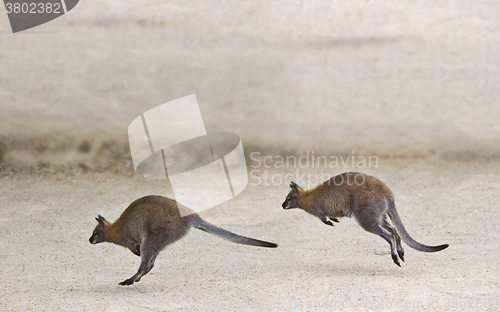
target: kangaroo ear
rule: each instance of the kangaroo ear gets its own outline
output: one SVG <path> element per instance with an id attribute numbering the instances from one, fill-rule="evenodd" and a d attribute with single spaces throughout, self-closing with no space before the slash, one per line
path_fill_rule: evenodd
<path id="1" fill-rule="evenodd" d="M 104 229 L 107 228 L 107 223 L 108 223 L 106 219 L 100 215 L 97 215 L 99 216 L 95 218 L 96 220 Z"/>
<path id="2" fill-rule="evenodd" d="M 294 182 L 293 181 L 290 183 L 290 187 L 292 190 L 292 194 L 295 195 L 299 193 L 300 191 L 300 186 L 299 186 Z"/>

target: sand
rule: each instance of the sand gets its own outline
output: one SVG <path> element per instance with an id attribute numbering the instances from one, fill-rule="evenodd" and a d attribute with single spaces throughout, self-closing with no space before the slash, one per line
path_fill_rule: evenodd
<path id="1" fill-rule="evenodd" d="M 447 161 L 415 159 L 410 161 L 385 159 L 376 167 L 365 171 L 382 179 L 394 192 L 399 213 L 410 234 L 419 241 L 428 244 L 450 244 L 449 249 L 436 253 L 422 253 L 405 246 L 405 262 L 399 268 L 391 261 L 389 245 L 380 238 L 361 229 L 354 220 L 343 218 L 333 229 L 301 210 L 285 211 L 280 206 L 289 190 L 287 185 L 251 185 L 235 199 L 220 206 L 200 213 L 207 221 L 237 233 L 278 243 L 277 250 L 238 245 L 194 229 L 184 238 L 167 247 L 160 255 L 153 270 L 138 283 L 128 287 L 118 286 L 119 282 L 135 274 L 140 259 L 124 248 L 112 244 L 91 245 L 88 240 L 96 223 L 94 217 L 100 214 L 114 221 L 132 200 L 148 194 L 173 195 L 167 183 L 113 174 L 97 173 L 45 176 L 5 177 L 0 180 L 2 202 L 0 206 L 2 250 L 0 254 L 2 282 L 1 291 L 1 309 L 8 311 L 43 310 L 86 311 L 225 311 L 238 309 L 244 311 L 306 310 L 393 311 L 491 311 L 499 309 L 499 266 L 500 238 L 498 201 L 500 174 L 499 161 Z M 275 181 L 294 170 L 252 168 L 254 177 L 263 176 L 265 171 Z M 313 169 L 300 169 L 312 177 L 321 171 Z M 256 178 L 249 183 L 257 184 Z M 340 170 L 329 170 L 333 174 Z"/>

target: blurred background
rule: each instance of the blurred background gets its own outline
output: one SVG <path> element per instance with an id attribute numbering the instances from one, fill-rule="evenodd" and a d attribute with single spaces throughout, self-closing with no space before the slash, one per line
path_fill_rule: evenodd
<path id="1" fill-rule="evenodd" d="M 476 1 L 427 0 L 283 1 L 162 1 L 94 0 L 81 2 L 71 12 L 51 22 L 24 32 L 12 35 L 5 8 L 0 6 L 0 165 L 11 170 L 51 168 L 55 166 L 75 166 L 84 170 L 111 169 L 133 171 L 127 139 L 127 126 L 138 115 L 163 103 L 195 93 L 208 131 L 227 131 L 239 134 L 247 154 L 257 151 L 268 155 L 305 154 L 307 149 L 326 155 L 360 154 L 384 157 L 432 157 L 455 158 L 498 157 L 500 152 L 500 1 Z"/>

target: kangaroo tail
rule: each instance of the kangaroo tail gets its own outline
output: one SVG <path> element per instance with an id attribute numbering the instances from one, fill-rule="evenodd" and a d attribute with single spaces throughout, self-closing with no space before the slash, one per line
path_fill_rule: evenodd
<path id="1" fill-rule="evenodd" d="M 274 243 L 259 240 L 238 235 L 218 227 L 211 224 L 205 221 L 195 214 L 192 214 L 186 217 L 186 223 L 190 226 L 212 234 L 233 242 L 248 245 L 250 245 L 271 248 L 276 248 L 278 245 Z"/>
<path id="2" fill-rule="evenodd" d="M 403 241 L 409 246 L 414 249 L 425 252 L 435 252 L 440 251 L 447 248 L 450 245 L 446 244 L 435 246 L 430 246 L 421 244 L 416 241 L 409 235 L 404 226 L 396 210 L 395 204 L 393 198 L 386 200 L 388 207 L 388 214 L 390 218 L 395 226 Z"/>

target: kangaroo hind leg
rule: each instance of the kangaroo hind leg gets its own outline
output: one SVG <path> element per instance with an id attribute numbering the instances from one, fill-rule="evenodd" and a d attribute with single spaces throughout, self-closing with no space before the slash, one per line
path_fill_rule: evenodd
<path id="1" fill-rule="evenodd" d="M 401 244 L 401 239 L 395 228 L 393 226 L 389 220 L 387 214 L 386 214 L 383 219 L 384 223 L 383 222 L 383 227 L 391 233 L 395 242 L 398 255 L 400 259 L 404 262 L 404 251 Z"/>
<path id="2" fill-rule="evenodd" d="M 159 251 L 154 250 L 151 245 L 146 242 L 141 245 L 140 249 L 141 261 L 139 268 L 136 274 L 135 274 L 130 278 L 124 281 L 118 284 L 124 286 L 127 285 L 131 285 L 136 282 L 139 282 L 141 278 L 145 275 L 154 267 L 154 263 Z"/>
<path id="3" fill-rule="evenodd" d="M 394 241 L 392 233 L 388 230 L 386 229 L 382 226 L 383 222 L 381 219 L 380 222 L 371 222 L 368 224 L 360 224 L 363 228 L 364 229 L 369 232 L 377 235 L 383 238 L 389 243 L 391 250 L 391 255 L 393 260 L 396 265 L 401 266 L 399 262 L 398 256 L 396 252 L 396 245 Z"/>

